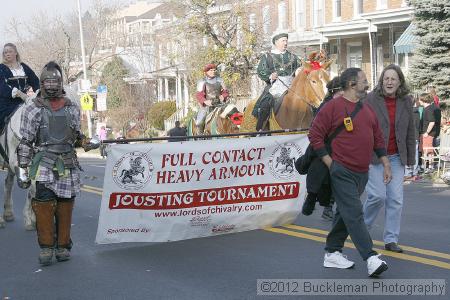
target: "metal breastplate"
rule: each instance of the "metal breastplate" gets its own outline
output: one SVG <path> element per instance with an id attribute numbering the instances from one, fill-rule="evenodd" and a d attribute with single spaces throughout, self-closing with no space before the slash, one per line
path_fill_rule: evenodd
<path id="1" fill-rule="evenodd" d="M 220 103 L 219 95 L 220 96 L 221 95 L 222 87 L 221 83 L 219 82 L 217 82 L 213 84 L 206 82 L 205 81 L 206 91 L 206 100 L 210 100 L 212 101 L 212 105 L 216 105 Z"/>
<path id="2" fill-rule="evenodd" d="M 52 111 L 47 108 L 42 108 L 42 117 L 39 129 L 37 145 L 40 148 L 54 154 L 62 154 L 72 152 L 75 141 L 75 131 L 71 126 L 73 118 L 70 113 L 67 106 L 65 106 L 57 111 Z"/>

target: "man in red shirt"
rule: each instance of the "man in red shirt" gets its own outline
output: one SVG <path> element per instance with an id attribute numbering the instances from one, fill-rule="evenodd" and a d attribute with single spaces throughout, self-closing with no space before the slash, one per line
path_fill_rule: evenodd
<path id="1" fill-rule="evenodd" d="M 372 277 L 380 274 L 388 268 L 386 262 L 380 259 L 378 254 L 373 249 L 373 243 L 364 221 L 360 196 L 363 192 L 368 179 L 368 169 L 374 151 L 384 164 L 384 180 L 387 184 L 391 179 L 390 165 L 386 155 L 386 150 L 382 133 L 380 129 L 376 115 L 368 105 L 363 105 L 358 113 L 351 120 L 353 128 L 345 127 L 332 141 L 331 145 L 332 151 L 330 155 L 323 141 L 329 136 L 344 122 L 344 118 L 349 118 L 359 103 L 358 102 L 367 94 L 368 84 L 366 76 L 360 68 L 350 68 L 342 72 L 340 82 L 343 89 L 343 96 L 335 98 L 325 105 L 315 118 L 309 133 L 310 143 L 318 155 L 330 170 L 332 193 L 334 197 L 337 207 L 333 222 L 333 227 L 327 237 L 324 261 L 324 267 L 337 268 L 351 268 L 355 263 L 347 259 L 341 252 L 347 237 L 350 236 L 362 258 L 367 261 L 368 274 Z"/>

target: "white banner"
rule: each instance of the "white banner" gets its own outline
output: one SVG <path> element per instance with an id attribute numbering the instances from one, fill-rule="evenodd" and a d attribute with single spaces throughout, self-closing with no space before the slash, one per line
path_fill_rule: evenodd
<path id="1" fill-rule="evenodd" d="M 295 169 L 294 162 L 305 151 L 308 144 L 307 135 L 292 135 L 163 143 L 131 144 L 112 145 L 108 154 L 96 242 L 100 244 L 126 242 L 162 242 L 210 236 L 227 233 L 244 231 L 290 223 L 297 217 L 304 199 L 306 190 L 305 176 L 300 176 Z"/>

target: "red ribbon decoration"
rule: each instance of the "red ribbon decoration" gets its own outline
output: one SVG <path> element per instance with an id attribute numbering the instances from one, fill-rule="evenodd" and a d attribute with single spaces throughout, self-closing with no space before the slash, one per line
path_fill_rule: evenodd
<path id="1" fill-rule="evenodd" d="M 311 66 L 311 69 L 307 70 L 304 70 L 305 74 L 309 74 L 312 71 L 321 69 L 322 67 L 320 63 L 321 62 L 316 61 L 313 61 L 309 62 Z"/>
<path id="2" fill-rule="evenodd" d="M 233 124 L 237 125 L 241 125 L 241 124 L 243 120 L 243 114 L 241 113 L 235 113 L 230 116 L 230 120 L 231 120 Z"/>

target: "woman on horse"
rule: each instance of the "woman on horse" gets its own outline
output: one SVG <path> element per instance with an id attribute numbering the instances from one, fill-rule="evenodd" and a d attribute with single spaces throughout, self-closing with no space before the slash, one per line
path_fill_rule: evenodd
<path id="1" fill-rule="evenodd" d="M 15 45 L 11 43 L 4 44 L 3 53 L 3 61 L 0 65 L 0 131 L 3 131 L 7 117 L 11 115 L 17 108 L 21 104 L 25 101 L 29 94 L 35 92 L 39 87 L 39 79 L 30 67 L 21 62 L 20 56 Z"/>
<path id="2" fill-rule="evenodd" d="M 213 110 L 215 106 L 225 102 L 229 95 L 229 93 L 224 83 L 223 79 L 216 75 L 216 64 L 206 64 L 203 70 L 206 76 L 200 80 L 197 84 L 197 90 L 196 97 L 200 107 L 197 117 L 195 122 L 199 133 L 203 133 L 204 128 L 204 124 L 207 114 Z"/>

